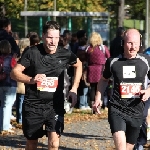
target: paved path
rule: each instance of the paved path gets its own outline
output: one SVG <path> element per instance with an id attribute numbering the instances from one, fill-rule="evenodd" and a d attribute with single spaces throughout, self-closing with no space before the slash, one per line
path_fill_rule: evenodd
<path id="1" fill-rule="evenodd" d="M 60 145 L 60 150 L 113 150 L 114 148 L 114 146 L 111 134 L 109 129 L 109 125 L 107 121 L 107 119 L 101 119 L 98 121 L 82 121 L 69 124 L 67 124 L 66 123 L 64 132 L 61 138 Z M 0 136 L 0 150 L 24 150 L 25 144 L 25 139 L 23 135 L 22 134 L 22 130 L 18 129 L 16 131 L 16 135 L 2 136 Z M 43 138 L 39 140 L 38 149 L 39 150 L 47 150 L 47 145 L 48 145 L 46 136 L 45 138 L 44 136 Z"/>
<path id="2" fill-rule="evenodd" d="M 102 119 L 99 121 L 84 121 L 68 124 L 65 125 L 65 129 L 63 134 L 61 138 L 60 145 L 60 150 L 108 150 L 106 149 L 110 150 L 113 149 L 113 143 L 112 138 L 110 132 L 108 123 L 106 119 Z M 22 131 L 19 129 L 16 130 L 16 135 L 10 135 L 0 136 L 0 150 L 24 150 L 25 144 L 25 139 L 23 135 L 22 136 Z M 39 141 L 38 149 L 41 150 L 47 150 L 47 145 L 48 145 L 46 137 L 41 138 Z"/>

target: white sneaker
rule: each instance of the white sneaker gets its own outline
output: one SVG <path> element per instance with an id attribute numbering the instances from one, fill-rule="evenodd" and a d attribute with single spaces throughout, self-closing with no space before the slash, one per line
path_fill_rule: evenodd
<path id="1" fill-rule="evenodd" d="M 91 110 L 90 106 L 86 106 L 86 108 L 85 106 L 86 110 Z"/>
<path id="2" fill-rule="evenodd" d="M 11 120 L 16 120 L 16 117 L 12 115 L 11 116 Z"/>
<path id="3" fill-rule="evenodd" d="M 12 125 L 10 123 L 9 125 L 9 129 L 12 129 Z"/>
<path id="4" fill-rule="evenodd" d="M 87 110 L 85 106 L 82 106 L 78 109 L 83 110 Z"/>
<path id="5" fill-rule="evenodd" d="M 10 129 L 6 130 L 3 130 L 3 132 L 14 133 L 14 131 Z"/>
<path id="6" fill-rule="evenodd" d="M 147 130 L 147 140 L 150 140 L 150 127 L 148 127 Z"/>
<path id="7" fill-rule="evenodd" d="M 15 129 L 15 127 L 10 124 L 9 125 L 9 129 Z"/>

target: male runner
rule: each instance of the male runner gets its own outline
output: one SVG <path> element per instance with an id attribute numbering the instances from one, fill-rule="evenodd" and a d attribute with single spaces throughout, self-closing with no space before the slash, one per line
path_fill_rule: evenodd
<path id="1" fill-rule="evenodd" d="M 95 102 L 92 108 L 99 113 L 100 113 L 98 106 L 101 105 L 101 96 L 105 90 L 108 81 L 111 76 L 113 77 L 114 84 L 112 97 L 109 103 L 108 119 L 116 148 L 118 150 L 132 150 L 136 142 L 139 135 L 140 128 L 142 124 L 143 118 L 143 111 L 144 105 L 143 101 L 146 101 L 150 96 L 150 86 L 145 91 L 144 88 L 145 77 L 147 74 L 150 79 L 149 68 L 150 70 L 150 61 L 149 57 L 143 54 L 136 54 L 139 50 L 141 41 L 141 36 L 139 32 L 135 29 L 129 29 L 124 33 L 123 42 L 124 53 L 115 58 L 111 58 L 107 59 L 102 77 L 98 84 L 97 91 L 95 98 Z"/>
<path id="2" fill-rule="evenodd" d="M 25 98 L 23 103 L 22 120 L 22 126 L 24 135 L 27 139 L 26 150 L 36 150 L 38 141 L 38 137 L 39 138 L 43 136 L 43 125 L 45 125 L 45 129 L 48 135 L 48 150 L 58 150 L 59 144 L 59 138 L 64 127 L 64 97 L 63 93 L 64 87 L 64 71 L 67 66 L 67 64 L 75 66 L 75 76 L 73 85 L 71 91 L 70 89 L 69 97 L 71 97 L 72 103 L 72 108 L 76 104 L 77 100 L 77 90 L 80 80 L 82 73 L 82 65 L 78 58 L 70 51 L 58 46 L 59 39 L 60 33 L 60 27 L 58 23 L 54 21 L 47 21 L 43 27 L 43 32 L 42 37 L 43 43 L 31 47 L 23 52 L 22 56 L 18 63 L 11 73 L 11 77 L 16 81 L 25 83 Z"/>

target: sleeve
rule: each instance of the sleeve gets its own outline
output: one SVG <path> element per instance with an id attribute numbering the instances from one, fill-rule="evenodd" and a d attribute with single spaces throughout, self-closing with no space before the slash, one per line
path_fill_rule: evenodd
<path id="1" fill-rule="evenodd" d="M 20 64 L 26 68 L 30 66 L 31 66 L 32 58 L 34 58 L 32 52 L 33 51 L 29 48 L 27 49 L 25 49 L 22 54 L 21 58 L 19 59 L 17 63 Z"/>
<path id="2" fill-rule="evenodd" d="M 16 59 L 14 58 L 12 58 L 11 61 L 11 67 L 14 68 L 14 67 L 17 63 Z"/>
<path id="3" fill-rule="evenodd" d="M 110 78 L 112 75 L 110 68 L 110 61 L 111 63 L 110 59 L 111 58 L 107 59 L 105 65 L 103 73 L 103 77 L 106 79 Z"/>
<path id="4" fill-rule="evenodd" d="M 107 46 L 105 46 L 105 54 L 106 58 L 109 58 L 110 57 L 110 53 Z"/>
<path id="5" fill-rule="evenodd" d="M 150 80 L 150 56 L 148 55 L 143 54 L 147 60 L 148 61 L 149 69 L 148 73 L 147 74 L 148 79 Z"/>
<path id="6" fill-rule="evenodd" d="M 114 44 L 113 40 L 112 42 L 111 40 L 110 47 L 110 56 L 113 56 Z"/>
<path id="7" fill-rule="evenodd" d="M 67 64 L 72 65 L 77 63 L 77 57 L 74 53 L 70 51 L 71 53 L 69 60 L 69 63 Z"/>

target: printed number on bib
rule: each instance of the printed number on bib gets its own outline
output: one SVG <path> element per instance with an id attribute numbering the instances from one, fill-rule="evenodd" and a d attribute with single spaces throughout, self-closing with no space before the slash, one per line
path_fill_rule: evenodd
<path id="1" fill-rule="evenodd" d="M 120 90 L 121 98 L 139 98 L 140 96 L 140 92 L 142 83 L 121 83 L 120 86 Z"/>
<path id="2" fill-rule="evenodd" d="M 51 92 L 55 92 L 58 85 L 58 77 L 47 77 L 46 79 L 41 82 L 37 82 L 37 90 Z"/>

